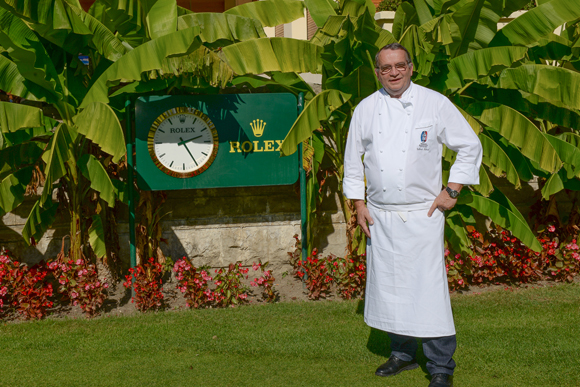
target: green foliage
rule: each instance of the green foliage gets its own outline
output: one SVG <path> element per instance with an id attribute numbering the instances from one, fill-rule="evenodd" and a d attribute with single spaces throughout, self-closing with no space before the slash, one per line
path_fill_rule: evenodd
<path id="1" fill-rule="evenodd" d="M 382 0 L 377 7 L 377 12 L 382 11 L 397 11 L 397 9 L 403 2 L 403 0 Z M 412 0 L 406 0 L 406 2 L 412 4 L 410 5 L 414 5 Z"/>

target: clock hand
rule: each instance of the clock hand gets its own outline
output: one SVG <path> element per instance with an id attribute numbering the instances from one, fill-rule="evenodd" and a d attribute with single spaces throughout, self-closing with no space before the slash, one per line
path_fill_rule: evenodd
<path id="1" fill-rule="evenodd" d="M 186 143 L 202 137 L 202 135 L 186 140 L 182 140 L 184 139 L 181 137 L 180 138 L 181 141 L 177 144 L 180 145 L 184 145 Z"/>
<path id="2" fill-rule="evenodd" d="M 198 165 L 198 164 L 190 151 L 186 145 L 185 146 L 186 141 L 185 141 L 180 137 L 181 142 L 177 144 L 180 145 L 184 145 L 184 146 L 188 153 L 191 157 L 196 165 L 197 167 Z M 187 141 L 192 141 L 190 140 L 189 140 Z"/>

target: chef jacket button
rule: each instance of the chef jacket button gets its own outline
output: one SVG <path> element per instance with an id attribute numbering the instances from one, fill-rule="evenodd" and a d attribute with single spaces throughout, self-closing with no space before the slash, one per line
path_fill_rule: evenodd
<path id="1" fill-rule="evenodd" d="M 405 150 L 405 149 L 403 149 L 402 151 L 404 154 Z"/>
<path id="2" fill-rule="evenodd" d="M 381 172 L 385 171 L 383 170 L 385 169 L 381 169 Z"/>
<path id="3" fill-rule="evenodd" d="M 405 130 L 405 133 L 408 133 L 408 130 Z"/>
<path id="4" fill-rule="evenodd" d="M 397 189 L 400 191 L 402 191 L 402 188 L 400 187 Z"/>
<path id="5" fill-rule="evenodd" d="M 379 131 L 379 135 L 380 134 L 383 132 Z"/>
<path id="6" fill-rule="evenodd" d="M 384 193 L 386 190 L 386 188 L 383 188 Z"/>
<path id="7" fill-rule="evenodd" d="M 399 168 L 399 171 L 403 171 L 403 168 Z"/>
<path id="8" fill-rule="evenodd" d="M 382 149 L 381 151 L 380 149 L 380 153 L 383 153 Z"/>

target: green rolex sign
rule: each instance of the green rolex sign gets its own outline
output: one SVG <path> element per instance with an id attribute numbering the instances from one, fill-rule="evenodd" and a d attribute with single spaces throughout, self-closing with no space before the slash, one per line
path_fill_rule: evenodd
<path id="1" fill-rule="evenodd" d="M 232 94 L 226 95 L 183 96 L 156 96 L 140 97 L 135 104 L 136 132 L 136 168 L 139 188 L 146 190 L 163 190 L 232 187 L 293 184 L 298 179 L 299 153 L 281 159 L 279 152 L 282 142 L 297 117 L 297 98 L 291 94 Z"/>

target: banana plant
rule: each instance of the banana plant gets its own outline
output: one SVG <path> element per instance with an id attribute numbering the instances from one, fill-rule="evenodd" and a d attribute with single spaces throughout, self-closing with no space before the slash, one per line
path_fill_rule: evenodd
<path id="1" fill-rule="evenodd" d="M 77 2 L 56 0 L 26 3 L 7 1 L 0 2 L 0 45 L 3 50 L 0 62 L 5 74 L 0 80 L 0 89 L 22 99 L 21 104 L 4 102 L 0 103 L 0 152 L 2 156 L 2 212 L 12 211 L 22 203 L 24 194 L 33 194 L 38 185 L 44 185 L 29 214 L 22 235 L 30 245 L 38 241 L 54 221 L 58 210 L 66 212 L 70 225 L 70 259 L 81 258 L 88 243 L 97 257 L 106 259 L 109 252 L 105 243 L 106 228 L 103 220 L 112 215 L 110 210 L 123 192 L 123 181 L 112 178 L 109 171 L 125 154 L 123 130 L 114 111 L 107 104 L 93 103 L 80 111 L 79 105 L 88 90 L 88 85 L 96 67 L 112 63 L 127 52 L 127 48 L 103 25 L 82 10 Z M 87 68 L 78 57 L 80 53 L 87 54 L 96 62 Z M 48 106 L 55 111 L 55 118 L 47 117 Z"/>
<path id="2" fill-rule="evenodd" d="M 537 175 L 548 179 L 541 192 L 546 198 L 562 189 L 575 187 L 579 165 L 577 139 L 579 105 L 576 92 L 580 75 L 577 70 L 579 54 L 578 23 L 580 16 L 580 4 L 571 0 L 553 0 L 544 2 L 498 31 L 497 24 L 500 19 L 523 7 L 528 1 L 478 0 L 415 0 L 413 5 L 404 1 L 397 9 L 392 33 L 375 31 L 364 19 L 372 19 L 373 10 L 371 6 L 353 13 L 345 13 L 348 4 L 361 2 L 340 1 L 338 8 L 323 7 L 327 2 L 318 1 L 318 21 L 326 19 L 311 41 L 323 47 L 323 92 L 309 102 L 288 135 L 282 147 L 282 154 L 292 154 L 301 142 L 315 143 L 312 133 L 326 133 L 323 156 L 333 160 L 336 173 L 340 181 L 342 162 L 339 156 L 353 110 L 359 101 L 380 87 L 374 80 L 372 59 L 379 48 L 388 43 L 398 41 L 409 50 L 414 62 L 414 82 L 441 92 L 453 101 L 480 138 L 484 149 L 483 165 L 480 172 L 480 185 L 464 191 L 457 207 L 447 217 L 447 238 L 455 251 L 467 251 L 468 242 L 464 227 L 474 221 L 472 210 L 479 212 L 511 231 L 532 249 L 539 250 L 540 246 L 526 221 L 513 204 L 492 182 L 490 174 L 504 179 L 517 188 Z M 444 181 L 456 156 L 446 148 L 444 155 Z M 560 37 L 552 32 L 559 26 L 566 27 Z M 348 223 L 348 203 L 341 203 Z M 365 33 L 357 35 L 357 26 L 363 26 Z M 328 102 L 330 96 L 341 97 Z"/>

